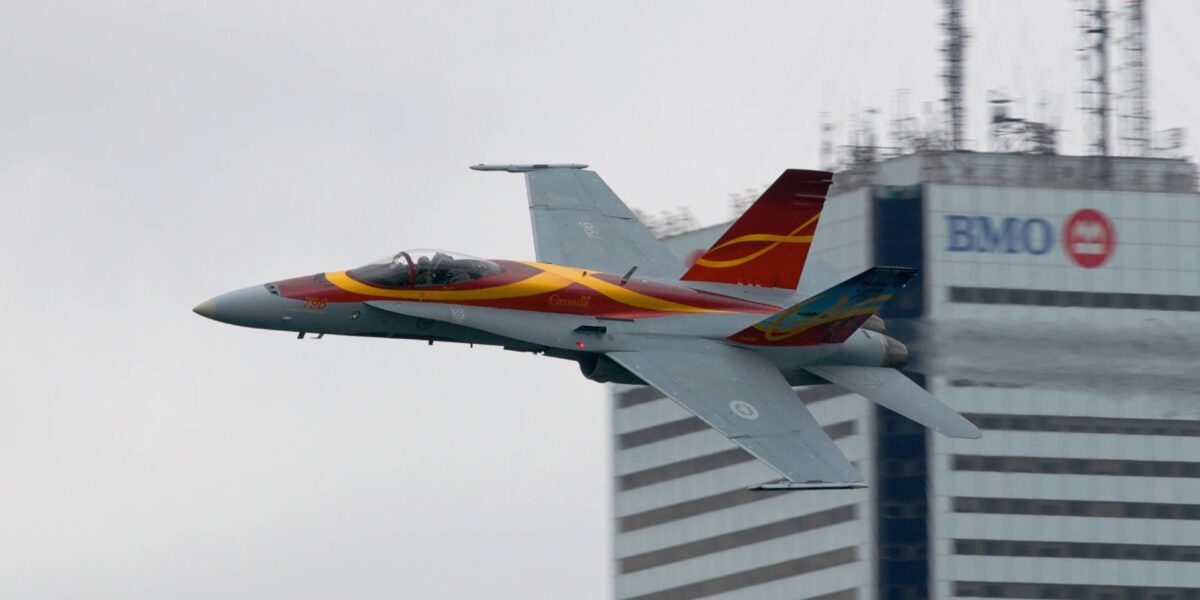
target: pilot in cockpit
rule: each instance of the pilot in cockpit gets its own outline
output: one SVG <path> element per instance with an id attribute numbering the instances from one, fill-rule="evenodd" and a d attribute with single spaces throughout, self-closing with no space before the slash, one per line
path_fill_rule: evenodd
<path id="1" fill-rule="evenodd" d="M 414 284 L 417 286 L 425 286 L 433 284 L 433 278 L 430 258 L 426 256 L 420 256 L 417 261 L 416 268 L 416 275 Z"/>
<path id="2" fill-rule="evenodd" d="M 453 254 L 432 250 L 413 250 L 399 252 L 389 257 L 350 271 L 350 276 L 366 283 L 391 287 L 416 287 L 453 285 L 501 273 L 502 268 L 494 262 L 465 255 Z"/>

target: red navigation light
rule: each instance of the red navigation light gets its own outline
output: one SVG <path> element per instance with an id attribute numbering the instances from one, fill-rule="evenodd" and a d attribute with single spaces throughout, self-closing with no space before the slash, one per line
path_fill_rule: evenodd
<path id="1" fill-rule="evenodd" d="M 576 344 L 577 347 L 581 349 L 585 348 L 585 343 L 582 341 L 577 341 Z"/>

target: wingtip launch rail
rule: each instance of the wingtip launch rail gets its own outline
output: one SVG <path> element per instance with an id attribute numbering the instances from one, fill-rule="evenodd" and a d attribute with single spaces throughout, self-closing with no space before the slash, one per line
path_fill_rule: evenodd
<path id="1" fill-rule="evenodd" d="M 571 169 L 580 170 L 588 168 L 588 164 L 572 163 L 540 164 L 488 164 L 480 163 L 469 167 L 470 169 L 478 171 L 499 171 L 513 173 L 523 173 L 536 170 L 555 169 Z"/>

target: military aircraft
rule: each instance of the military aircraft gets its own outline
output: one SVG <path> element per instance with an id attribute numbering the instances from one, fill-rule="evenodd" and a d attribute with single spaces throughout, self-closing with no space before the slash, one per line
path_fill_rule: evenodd
<path id="1" fill-rule="evenodd" d="M 471 169 L 525 174 L 537 261 L 490 260 L 439 250 L 404 250 L 357 268 L 281 280 L 226 293 L 194 307 L 197 314 L 229 324 L 300 333 L 350 335 L 482 344 L 577 361 L 585 377 L 600 382 L 652 385 L 784 477 L 750 489 L 808 489 L 865 487 L 864 480 L 798 399 L 791 386 L 834 383 L 951 437 L 978 438 L 979 429 L 898 371 L 907 359 L 907 347 L 887 335 L 883 322 L 875 313 L 915 275 L 915 269 L 876 266 L 810 297 L 796 292 L 832 177 L 827 171 L 786 170 L 710 249 L 688 266 L 669 252 L 642 224 L 596 173 L 578 164 L 478 165 Z"/>

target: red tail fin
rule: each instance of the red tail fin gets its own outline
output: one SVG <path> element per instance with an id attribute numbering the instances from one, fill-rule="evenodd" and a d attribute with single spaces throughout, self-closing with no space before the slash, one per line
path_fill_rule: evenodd
<path id="1" fill-rule="evenodd" d="M 684 275 L 682 280 L 738 284 L 793 289 L 797 287 L 832 177 L 830 172 L 787 169 L 766 191 Z"/>

